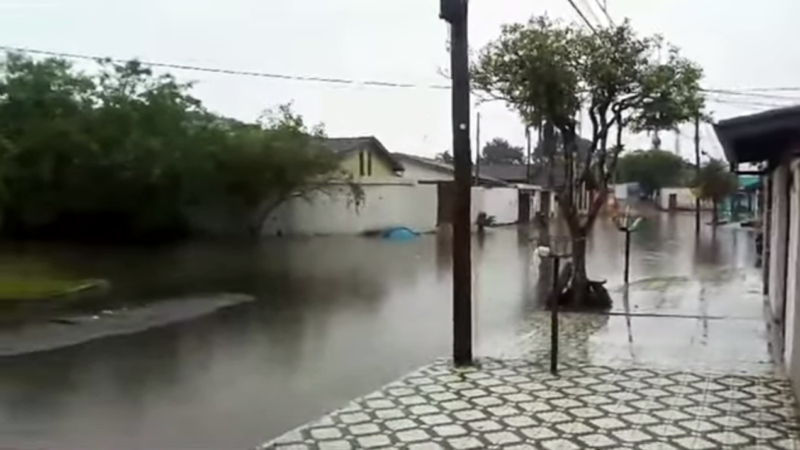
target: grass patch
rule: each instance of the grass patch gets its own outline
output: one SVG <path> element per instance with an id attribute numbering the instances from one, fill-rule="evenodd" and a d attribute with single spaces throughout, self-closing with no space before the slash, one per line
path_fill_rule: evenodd
<path id="1" fill-rule="evenodd" d="M 105 283 L 101 280 L 73 280 L 40 276 L 5 274 L 0 273 L 0 302 L 40 300 L 62 297 L 66 298 L 73 294 L 100 287 Z"/>

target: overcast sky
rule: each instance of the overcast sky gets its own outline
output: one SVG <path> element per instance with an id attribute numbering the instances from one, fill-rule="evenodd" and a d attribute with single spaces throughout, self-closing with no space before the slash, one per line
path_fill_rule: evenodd
<path id="1" fill-rule="evenodd" d="M 448 83 L 436 72 L 450 63 L 446 50 L 447 25 L 438 18 L 439 0 L 46 0 L 0 0 L 0 44 L 46 50 L 305 76 L 321 76 L 365 80 L 383 80 L 427 85 Z M 792 47 L 800 38 L 796 20 L 800 15 L 800 0 L 607 0 L 610 14 L 617 22 L 628 16 L 641 33 L 661 33 L 706 69 L 705 87 L 727 89 L 800 86 L 800 53 Z M 448 90 L 383 88 L 333 85 L 189 72 L 175 72 L 181 79 L 197 81 L 195 92 L 212 110 L 242 119 L 255 119 L 263 109 L 290 101 L 310 122 L 323 122 L 330 136 L 376 135 L 390 150 L 430 156 L 450 148 L 449 95 Z M 544 14 L 577 22 L 579 18 L 566 0 L 472 0 L 470 4 L 470 45 L 475 50 L 498 35 L 501 24 L 526 20 L 533 14 Z M 500 136 L 518 144 L 524 143 L 523 128 L 516 116 L 500 104 L 482 105 L 482 140 Z M 717 119 L 759 111 L 764 107 L 711 103 L 711 109 Z M 702 145 L 711 155 L 722 155 L 709 126 L 702 127 Z M 605 20 L 594 0 L 574 0 L 594 20 Z M 691 126 L 686 126 L 680 145 L 683 156 L 692 155 Z M 726 100 L 772 104 L 781 100 L 730 97 Z M 647 137 L 628 137 L 629 146 L 648 146 Z M 675 148 L 674 136 L 662 136 L 664 148 Z"/>

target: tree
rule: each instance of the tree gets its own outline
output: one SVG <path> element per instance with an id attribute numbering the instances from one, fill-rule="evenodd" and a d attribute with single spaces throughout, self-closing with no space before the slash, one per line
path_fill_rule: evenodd
<path id="1" fill-rule="evenodd" d="M 440 162 L 442 162 L 448 164 L 453 164 L 454 160 L 452 155 L 449 151 L 445 151 L 440 153 L 436 155 L 435 159 Z"/>
<path id="2" fill-rule="evenodd" d="M 225 207 L 236 205 L 254 209 L 256 220 L 292 197 L 309 197 L 311 193 L 348 184 L 349 179 L 339 168 L 337 157 L 319 143 L 322 127 L 309 127 L 285 105 L 256 123 L 245 123 L 211 113 L 190 93 L 191 85 L 177 82 L 171 75 L 158 75 L 136 61 L 120 64 L 100 60 L 98 70 L 91 75 L 80 72 L 64 60 L 55 58 L 35 60 L 10 52 L 0 66 L 0 200 L 6 232 L 26 234 L 119 239 L 156 235 L 178 235 L 188 231 L 187 207 L 214 205 Z"/>
<path id="3" fill-rule="evenodd" d="M 738 187 L 736 176 L 728 170 L 728 168 L 723 161 L 716 159 L 711 159 L 701 167 L 693 184 L 698 196 L 702 199 L 711 200 L 713 207 L 713 224 L 718 223 L 718 204 L 730 195 L 734 194 Z"/>
<path id="4" fill-rule="evenodd" d="M 616 181 L 622 183 L 638 183 L 646 197 L 650 198 L 663 187 L 678 186 L 684 182 L 684 172 L 688 163 L 679 156 L 671 152 L 662 150 L 639 150 L 621 155 L 618 161 Z"/>
<path id="5" fill-rule="evenodd" d="M 495 138 L 484 145 L 482 152 L 482 162 L 490 164 L 524 164 L 525 160 L 524 152 L 522 147 L 512 146 L 507 140 L 500 138 Z"/>
<path id="6" fill-rule="evenodd" d="M 677 49 L 668 47 L 666 60 L 657 59 L 658 49 L 664 47 L 660 39 L 638 37 L 627 20 L 619 26 L 596 27 L 596 32 L 552 21 L 546 17 L 534 17 L 528 22 L 503 26 L 500 36 L 481 50 L 472 70 L 474 87 L 485 96 L 504 101 L 517 111 L 526 125 L 535 126 L 542 123 L 557 130 L 564 142 L 563 150 L 545 152 L 550 165 L 562 172 L 565 182 L 556 187 L 559 209 L 568 227 L 572 242 L 574 273 L 571 282 L 572 301 L 576 307 L 593 307 L 593 288 L 586 275 L 586 239 L 607 199 L 609 182 L 616 171 L 617 159 L 622 149 L 622 131 L 627 128 L 635 132 L 669 129 L 698 115 L 703 103 L 699 83 L 703 71 L 680 55 Z M 583 153 L 578 151 L 577 117 L 582 110 L 589 115 L 590 145 Z M 574 202 L 576 190 L 585 185 L 595 188 L 588 213 L 585 217 L 579 215 Z M 616 132 L 612 144 L 608 143 L 613 128 Z"/>

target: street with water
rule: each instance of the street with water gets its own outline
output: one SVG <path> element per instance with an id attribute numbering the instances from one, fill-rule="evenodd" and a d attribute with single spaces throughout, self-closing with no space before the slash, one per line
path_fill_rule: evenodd
<path id="1" fill-rule="evenodd" d="M 121 303 L 145 303 L 151 299 L 221 292 L 251 294 L 255 299 L 201 318 L 135 334 L 101 339 L 62 349 L 0 359 L 0 448 L 27 449 L 75 448 L 86 449 L 190 449 L 251 448 L 313 420 L 449 354 L 451 339 L 451 279 L 450 246 L 448 235 L 426 235 L 412 241 L 396 242 L 360 237 L 330 237 L 242 242 L 199 242 L 155 250 L 42 246 L 13 248 L 13 252 L 36 255 L 110 280 Z M 653 213 L 632 239 L 631 287 L 622 288 L 623 236 L 610 222 L 599 220 L 589 244 L 589 268 L 592 278 L 605 279 L 616 304 L 609 315 L 565 315 L 563 363 L 663 368 L 713 366 L 749 376 L 773 374 L 761 312 L 761 281 L 751 232 L 737 227 L 706 228 L 695 238 L 693 215 Z M 543 290 L 535 249 L 536 230 L 525 227 L 490 228 L 485 238 L 473 244 L 474 324 L 477 355 L 482 357 L 539 361 L 549 348 L 549 327 L 540 310 Z"/>

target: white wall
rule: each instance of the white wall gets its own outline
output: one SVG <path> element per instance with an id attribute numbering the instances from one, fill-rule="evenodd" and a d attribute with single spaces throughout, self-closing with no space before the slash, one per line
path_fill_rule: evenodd
<path id="1" fill-rule="evenodd" d="M 363 204 L 356 208 L 346 186 L 338 187 L 329 194 L 321 193 L 315 195 L 312 201 L 297 199 L 282 206 L 265 220 L 262 235 L 303 235 L 356 234 L 383 229 L 395 226 L 404 226 L 418 232 L 429 232 L 436 229 L 437 209 L 437 185 L 421 185 L 405 180 L 392 180 L 363 182 L 364 198 Z"/>
<path id="2" fill-rule="evenodd" d="M 511 224 L 518 222 L 519 208 L 518 209 L 519 196 L 518 189 L 514 188 L 498 187 L 493 188 L 487 187 L 472 187 L 472 201 L 471 206 L 473 223 L 479 212 L 484 212 L 490 216 L 494 216 L 497 224 Z"/>
<path id="3" fill-rule="evenodd" d="M 797 305 L 799 292 L 797 272 L 798 256 L 800 256 L 800 190 L 798 186 L 798 163 L 796 160 L 790 167 L 794 180 L 791 187 L 788 205 L 789 221 L 789 241 L 787 258 L 789 271 L 787 272 L 786 287 L 786 320 L 784 348 L 785 363 L 790 373 L 797 374 L 797 371 L 792 362 L 799 362 L 794 353 L 800 346 L 795 345 L 795 335 L 800 336 L 796 329 L 798 322 L 796 315 L 798 311 Z"/>
<path id="4" fill-rule="evenodd" d="M 695 207 L 695 197 L 690 188 L 684 187 L 675 187 L 673 188 L 662 188 L 659 193 L 659 207 L 665 210 L 669 210 L 669 202 L 670 194 L 676 194 L 677 208 L 680 209 L 693 210 Z M 701 203 L 701 209 L 709 209 L 713 208 L 713 204 L 710 201 L 704 200 Z"/>
<path id="5" fill-rule="evenodd" d="M 405 170 L 403 174 L 403 178 L 424 182 L 438 182 L 453 181 L 455 175 L 446 173 L 442 171 L 433 169 L 424 165 L 413 162 L 406 159 L 402 160 Z"/>
<path id="6" fill-rule="evenodd" d="M 785 278 L 787 223 L 786 225 L 786 214 L 788 214 L 788 199 L 786 195 L 786 186 L 788 181 L 789 169 L 787 165 L 781 165 L 771 173 L 772 202 L 770 240 L 770 253 L 769 300 L 773 316 L 783 323 L 784 315 L 783 311 L 785 298 L 784 294 Z"/>
<path id="7" fill-rule="evenodd" d="M 628 184 L 617 184 L 615 185 L 614 186 L 614 196 L 616 199 L 623 200 L 628 198 L 629 188 L 628 189 Z"/>

